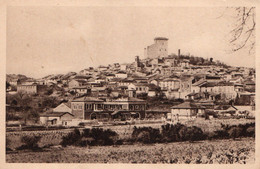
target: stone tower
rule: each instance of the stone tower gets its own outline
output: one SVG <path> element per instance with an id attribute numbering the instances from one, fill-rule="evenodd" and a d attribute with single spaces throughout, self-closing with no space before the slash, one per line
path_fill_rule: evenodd
<path id="1" fill-rule="evenodd" d="M 160 58 L 167 57 L 168 55 L 168 39 L 164 37 L 156 37 L 154 40 L 154 44 L 153 44 L 149 46 L 148 45 L 145 51 L 147 58 L 153 59 L 156 58 Z"/>

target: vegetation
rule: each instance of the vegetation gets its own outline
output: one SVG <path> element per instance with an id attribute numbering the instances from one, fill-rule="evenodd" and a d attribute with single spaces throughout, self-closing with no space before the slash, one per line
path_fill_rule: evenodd
<path id="1" fill-rule="evenodd" d="M 243 138 L 243 139 L 235 141 L 231 139 L 227 140 L 207 141 L 201 141 L 196 143 L 184 142 L 179 142 L 163 144 L 150 144 L 145 146 L 135 145 L 107 146 L 98 146 L 89 148 L 83 147 L 73 147 L 55 148 L 49 149 L 40 153 L 32 152 L 23 152 L 23 154 L 17 153 L 8 153 L 6 156 L 6 160 L 9 164 L 13 162 L 18 163 L 26 162 L 33 163 L 105 163 L 147 163 L 151 164 L 153 163 L 184 164 L 188 163 L 193 164 L 253 164 L 255 156 L 255 141 L 251 138 Z"/>
<path id="2" fill-rule="evenodd" d="M 160 142 L 161 138 L 160 130 L 158 129 L 157 129 L 150 127 L 134 127 L 134 129 L 132 135 L 132 140 L 135 142 L 139 142 L 147 144 L 152 143 Z"/>
<path id="3" fill-rule="evenodd" d="M 43 112 L 51 108 L 53 108 L 57 106 L 60 102 L 59 98 L 55 97 L 48 96 L 34 95 L 30 95 L 23 93 L 18 93 L 14 95 L 7 95 L 6 98 L 6 103 L 10 106 L 7 108 L 6 115 L 6 119 L 7 121 L 16 120 L 21 120 L 26 124 L 30 121 L 34 123 L 38 122 L 39 117 L 39 113 Z"/>
<path id="4" fill-rule="evenodd" d="M 40 141 L 41 137 L 39 136 L 23 136 L 22 138 L 21 136 L 21 141 L 23 144 L 22 146 L 18 147 L 18 150 L 28 149 L 35 150 L 39 149 L 38 142 Z"/>
<path id="5" fill-rule="evenodd" d="M 70 132 L 67 136 L 63 136 L 60 144 L 64 147 L 69 146 L 67 145 L 81 146 L 85 146 L 89 145 L 94 146 L 99 146 L 112 145 L 116 144 L 118 139 L 117 138 L 118 134 L 115 132 L 109 129 L 105 130 L 101 128 L 93 128 L 91 129 L 84 129 L 82 133 L 77 129 L 76 129 L 72 132 Z"/>

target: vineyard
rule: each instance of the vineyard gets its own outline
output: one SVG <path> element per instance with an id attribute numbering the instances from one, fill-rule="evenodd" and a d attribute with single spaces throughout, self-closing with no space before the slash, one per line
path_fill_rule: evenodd
<path id="1" fill-rule="evenodd" d="M 245 138 L 238 140 L 226 140 L 204 141 L 196 142 L 192 143 L 188 142 L 182 142 L 162 144 L 142 145 L 143 144 L 112 146 L 75 147 L 71 146 L 63 148 L 64 147 L 53 147 L 40 152 L 25 151 L 8 153 L 6 156 L 6 161 L 10 163 L 14 162 L 22 163 L 26 162 L 31 163 L 100 163 L 172 163 L 183 164 L 187 163 L 196 164 L 212 164 L 210 163 L 219 164 L 230 164 L 234 163 L 243 164 L 250 164 L 254 163 L 255 157 L 255 143 L 254 138 Z"/>

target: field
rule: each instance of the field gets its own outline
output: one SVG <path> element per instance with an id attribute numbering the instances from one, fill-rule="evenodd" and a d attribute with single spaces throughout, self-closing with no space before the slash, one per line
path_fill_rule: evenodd
<path id="1" fill-rule="evenodd" d="M 6 154 L 6 162 L 11 163 L 13 162 L 18 163 L 179 163 L 196 163 L 209 164 L 207 163 L 227 164 L 238 163 L 243 164 L 254 163 L 255 159 L 255 142 L 253 138 L 244 138 L 240 140 L 226 140 L 204 141 L 191 143 L 189 142 L 185 142 L 162 144 L 145 145 L 139 144 L 132 145 L 110 146 L 77 147 L 65 147 L 67 148 L 57 147 L 46 148 L 39 152 L 34 152 L 25 150 L 20 152 L 14 151 Z"/>
<path id="2" fill-rule="evenodd" d="M 27 135 L 31 135 L 40 136 L 42 137 L 39 143 L 39 146 L 42 147 L 48 145 L 57 145 L 61 142 L 62 136 L 66 135 L 74 129 L 62 129 L 62 130 L 40 131 L 24 131 L 10 132 L 6 132 L 6 136 L 8 140 L 8 147 L 14 149 L 20 146 L 21 146 L 20 138 L 23 136 Z M 255 122 L 255 120 L 247 119 L 222 119 L 206 120 L 198 118 L 199 119 L 197 119 L 193 121 L 188 121 L 182 122 L 188 126 L 190 126 L 194 125 L 200 127 L 205 132 L 210 132 L 221 128 L 221 123 L 224 124 L 231 124 L 229 125 L 238 124 L 243 124 L 248 123 Z M 150 126 L 154 128 L 161 128 L 161 125 L 165 124 L 163 123 L 152 123 L 150 124 L 141 124 L 133 125 L 111 126 L 105 126 L 102 128 L 106 129 L 110 128 L 112 130 L 118 133 L 120 138 L 125 139 L 130 138 L 133 131 L 133 127 L 135 126 L 139 127 L 146 126 Z"/>

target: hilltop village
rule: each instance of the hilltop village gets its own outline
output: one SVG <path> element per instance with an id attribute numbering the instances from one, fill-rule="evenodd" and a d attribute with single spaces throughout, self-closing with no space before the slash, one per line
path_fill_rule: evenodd
<path id="1" fill-rule="evenodd" d="M 169 54 L 168 49 L 168 39 L 164 37 L 156 37 L 153 44 L 144 48 L 144 60 L 137 56 L 133 57 L 133 62 L 125 64 L 117 63 L 95 67 L 89 67 L 77 73 L 71 72 L 67 74 L 51 75 L 38 79 L 34 79 L 21 75 L 7 75 L 6 81 L 7 104 L 6 102 L 7 120 L 24 119 L 28 121 L 31 117 L 37 123 L 45 125 L 53 125 L 76 126 L 85 122 L 94 121 L 106 122 L 107 121 L 128 121 L 148 119 L 162 119 L 169 122 L 176 122 L 185 119 L 191 119 L 202 117 L 206 119 L 219 118 L 247 118 L 255 116 L 255 68 L 233 67 L 211 58 L 196 57 L 191 55 L 182 55 L 180 48 L 176 54 Z M 28 115 L 26 117 L 19 115 L 18 111 Z"/>

